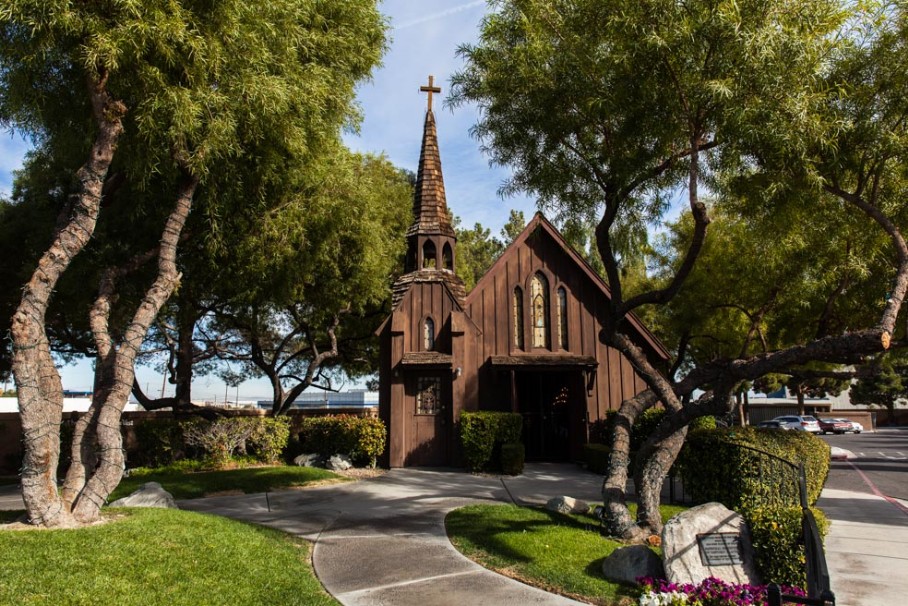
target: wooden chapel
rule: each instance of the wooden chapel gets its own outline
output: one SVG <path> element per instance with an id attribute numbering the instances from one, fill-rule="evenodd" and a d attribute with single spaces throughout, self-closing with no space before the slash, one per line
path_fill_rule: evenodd
<path id="1" fill-rule="evenodd" d="M 420 88 L 429 94 L 413 206 L 414 220 L 406 235 L 408 244 L 404 272 L 392 287 L 392 312 L 376 332 L 380 339 L 379 414 L 388 429 L 388 447 L 383 463 L 389 467 L 461 465 L 461 456 L 456 427 L 462 411 L 497 410 L 519 412 L 525 421 L 523 438 L 528 460 L 579 461 L 591 424 L 646 387 L 629 363 L 615 350 L 600 343 L 601 315 L 610 300 L 607 285 L 542 214 L 537 212 L 520 235 L 513 241 L 468 294 L 456 273 L 456 234 L 449 220 L 431 95 L 440 92 L 430 75 L 429 85 Z M 654 361 L 664 363 L 669 357 L 663 345 L 634 317 L 629 318 L 635 340 Z"/>

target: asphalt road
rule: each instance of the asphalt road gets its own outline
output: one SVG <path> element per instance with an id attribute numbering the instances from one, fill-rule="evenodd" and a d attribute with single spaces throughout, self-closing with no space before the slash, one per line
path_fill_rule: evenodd
<path id="1" fill-rule="evenodd" d="M 908 428 L 883 428 L 871 433 L 820 436 L 832 446 L 836 446 L 851 451 L 856 457 L 848 461 L 832 461 L 826 485 L 829 488 L 869 493 L 873 492 L 868 480 L 884 495 L 908 501 Z"/>

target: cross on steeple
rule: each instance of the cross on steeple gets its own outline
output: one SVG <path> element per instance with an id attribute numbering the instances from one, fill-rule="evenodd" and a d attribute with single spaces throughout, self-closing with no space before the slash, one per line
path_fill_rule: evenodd
<path id="1" fill-rule="evenodd" d="M 420 91 L 428 93 L 428 111 L 432 111 L 432 97 L 433 93 L 440 93 L 441 91 L 440 87 L 433 86 L 434 82 L 434 76 L 429 74 L 428 79 L 428 86 L 420 86 Z"/>

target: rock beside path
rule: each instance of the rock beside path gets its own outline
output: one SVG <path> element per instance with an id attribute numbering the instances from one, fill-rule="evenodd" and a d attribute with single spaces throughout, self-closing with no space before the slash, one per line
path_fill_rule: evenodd
<path id="1" fill-rule="evenodd" d="M 172 495 L 168 492 L 157 482 L 148 482 L 127 497 L 122 498 L 110 503 L 110 507 L 138 507 L 161 508 L 168 508 L 179 509 Z"/>

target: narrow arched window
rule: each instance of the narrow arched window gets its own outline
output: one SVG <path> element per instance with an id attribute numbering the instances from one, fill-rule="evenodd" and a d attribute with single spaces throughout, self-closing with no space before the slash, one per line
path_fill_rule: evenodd
<path id="1" fill-rule="evenodd" d="M 449 271 L 453 271 L 454 266 L 452 249 L 450 243 L 445 243 L 444 247 L 443 245 L 442 258 L 443 268 Z"/>
<path id="2" fill-rule="evenodd" d="M 519 286 L 514 288 L 513 297 L 513 323 L 514 345 L 516 349 L 524 349 L 523 297 L 522 289 Z"/>
<path id="3" fill-rule="evenodd" d="M 427 240 L 423 246 L 423 251 L 422 268 L 436 268 L 437 264 L 436 254 L 436 247 L 433 241 Z"/>
<path id="4" fill-rule="evenodd" d="M 548 311 L 549 309 L 549 301 L 548 282 L 544 275 L 537 273 L 532 279 L 530 285 L 530 297 L 532 332 L 532 344 L 534 348 L 549 348 L 550 346 Z"/>
<path id="5" fill-rule="evenodd" d="M 560 349 L 568 350 L 567 306 L 567 295 L 564 287 L 559 287 L 557 291 L 558 317 L 558 338 Z"/>
<path id="6" fill-rule="evenodd" d="M 424 324 L 424 347 L 425 351 L 433 351 L 435 347 L 435 324 L 433 318 L 426 318 Z"/>

